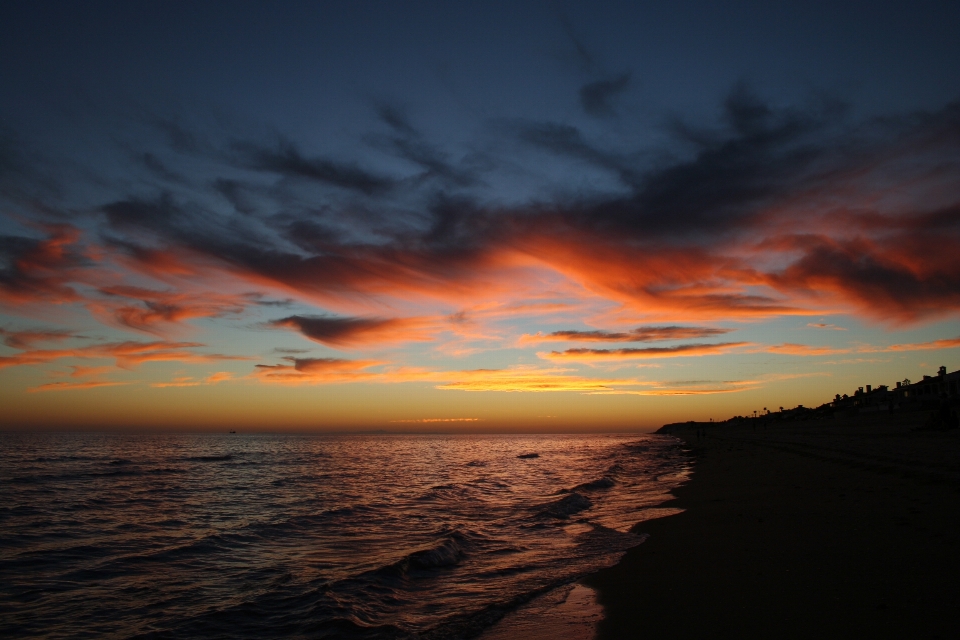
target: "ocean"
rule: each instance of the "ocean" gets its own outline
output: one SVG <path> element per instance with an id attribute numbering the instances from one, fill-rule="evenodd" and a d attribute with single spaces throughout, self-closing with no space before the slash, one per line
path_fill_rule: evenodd
<path id="1" fill-rule="evenodd" d="M 689 461 L 675 438 L 655 435 L 329 435 L 0 433 L 0 635 L 8 637 L 77 638 L 474 638 L 510 611 L 617 561 L 625 550 L 643 541 L 629 529 L 637 522 L 672 512 L 660 506 L 689 471 Z"/>

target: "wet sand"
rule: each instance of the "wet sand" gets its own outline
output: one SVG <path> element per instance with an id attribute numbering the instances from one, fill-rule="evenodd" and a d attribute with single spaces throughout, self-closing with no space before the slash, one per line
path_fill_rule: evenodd
<path id="1" fill-rule="evenodd" d="M 880 415 L 849 420 L 833 420 L 766 427 L 690 424 L 669 429 L 688 444 L 696 463 L 691 481 L 676 491 L 677 500 L 665 505 L 685 508 L 684 513 L 641 523 L 634 530 L 651 535 L 645 543 L 629 551 L 618 565 L 588 577 L 584 583 L 596 589 L 605 614 L 598 627 L 598 638 L 811 638 L 815 637 L 952 638 L 960 634 L 960 432 L 913 432 L 917 417 Z"/>
<path id="2" fill-rule="evenodd" d="M 594 640 L 596 633 L 596 625 L 602 616 L 602 607 L 596 602 L 596 591 L 581 584 L 573 584 L 546 594 L 508 614 L 495 625 L 480 636 L 479 640 Z"/>

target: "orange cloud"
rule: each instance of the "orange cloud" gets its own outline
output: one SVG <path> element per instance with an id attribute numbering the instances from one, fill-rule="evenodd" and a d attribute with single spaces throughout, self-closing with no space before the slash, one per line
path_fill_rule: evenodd
<path id="1" fill-rule="evenodd" d="M 760 385 L 722 388 L 686 389 L 676 389 L 672 390 L 666 389 L 640 390 L 618 390 L 610 391 L 592 392 L 591 395 L 628 395 L 651 396 L 680 396 L 703 395 L 712 395 L 733 393 L 737 393 L 759 388 Z"/>
<path id="2" fill-rule="evenodd" d="M 85 382 L 56 382 L 39 385 L 38 387 L 28 388 L 27 391 L 31 393 L 51 391 L 83 390 L 102 387 L 117 386 L 131 384 L 127 382 L 90 381 Z"/>
<path id="3" fill-rule="evenodd" d="M 760 351 L 785 355 L 806 356 L 819 356 L 824 355 L 897 352 L 946 349 L 960 347 L 960 337 L 949 339 L 942 339 L 920 343 L 896 344 L 882 347 L 872 346 L 860 346 L 852 348 L 814 347 L 806 345 L 788 343 L 764 347 Z"/>
<path id="4" fill-rule="evenodd" d="M 114 370 L 114 367 L 104 366 L 96 366 L 92 367 L 79 365 L 73 365 L 70 367 L 73 371 L 70 373 L 70 377 L 80 378 L 81 377 L 93 377 L 105 374 Z"/>
<path id="5" fill-rule="evenodd" d="M 180 323 L 193 318 L 216 317 L 242 313 L 255 299 L 249 294 L 232 295 L 209 292 L 193 293 L 153 290 L 140 287 L 122 286 L 100 287 L 99 293 L 107 296 L 107 300 L 88 302 L 87 306 L 93 314 L 107 321 L 130 328 L 154 333 L 159 325 Z M 140 305 L 129 304 L 129 300 L 138 300 Z"/>
<path id="6" fill-rule="evenodd" d="M 183 376 L 175 378 L 170 382 L 160 383 L 154 383 L 149 386 L 158 388 L 177 387 L 189 387 L 216 384 L 233 379 L 233 374 L 229 372 L 218 372 L 208 376 L 202 380 L 198 380 L 190 376 Z"/>
<path id="7" fill-rule="evenodd" d="M 479 370 L 448 373 L 453 380 L 435 387 L 442 390 L 480 391 L 529 392 L 589 392 L 610 390 L 613 385 L 632 384 L 628 381 L 618 380 L 601 380 L 563 374 L 554 370 L 518 369 L 501 370 Z"/>
<path id="8" fill-rule="evenodd" d="M 187 350 L 206 346 L 201 343 L 156 341 L 147 343 L 128 341 L 94 345 L 71 349 L 49 350 L 32 350 L 9 356 L 0 356 L 0 368 L 13 366 L 36 365 L 67 358 L 86 358 L 93 359 L 112 358 L 119 368 L 132 368 L 146 362 L 159 361 L 175 361 L 187 363 L 203 363 L 227 360 L 248 360 L 246 356 L 234 356 L 219 354 L 204 354 Z"/>
<path id="9" fill-rule="evenodd" d="M 764 352 L 786 355 L 803 356 L 815 356 L 841 354 L 847 354 L 852 352 L 852 349 L 837 348 L 829 347 L 814 347 L 805 345 L 789 343 L 784 343 L 786 344 L 769 346 L 763 349 Z"/>
<path id="10" fill-rule="evenodd" d="M 900 344 L 894 345 L 881 349 L 881 351 L 890 351 L 894 352 L 899 351 L 934 350 L 960 347 L 960 337 L 949 339 L 941 339 L 928 342 L 908 344 Z"/>
<path id="11" fill-rule="evenodd" d="M 149 386 L 157 388 L 180 387 L 186 387 L 199 386 L 204 383 L 200 382 L 189 376 L 182 376 L 173 379 L 171 382 L 159 383 L 153 383 Z"/>
<path id="12" fill-rule="evenodd" d="M 421 419 L 414 419 L 392 420 L 389 422 L 394 423 L 436 423 L 459 422 L 476 422 L 482 420 L 478 418 L 425 418 Z"/>
<path id="13" fill-rule="evenodd" d="M 15 305 L 37 302 L 61 303 L 79 300 L 81 296 L 67 283 L 79 279 L 81 270 L 88 266 L 89 260 L 75 250 L 81 231 L 67 224 L 40 226 L 50 235 L 46 239 L 40 240 L 29 238 L 11 238 L 16 242 L 10 242 L 10 267 L 4 270 L 0 283 L 0 303 Z"/>

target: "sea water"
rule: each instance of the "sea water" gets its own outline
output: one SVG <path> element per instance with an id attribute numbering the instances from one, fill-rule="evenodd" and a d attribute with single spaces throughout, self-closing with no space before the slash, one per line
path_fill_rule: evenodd
<path id="1" fill-rule="evenodd" d="M 629 530 L 634 523 L 662 512 L 657 508 L 686 475 L 689 463 L 675 438 L 654 435 L 610 436 L 586 435 L 516 436 L 490 435 L 213 435 L 27 434 L 9 433 L 0 435 L 0 634 L 4 637 L 456 638 L 477 636 L 510 611 L 615 561 L 643 539 Z"/>

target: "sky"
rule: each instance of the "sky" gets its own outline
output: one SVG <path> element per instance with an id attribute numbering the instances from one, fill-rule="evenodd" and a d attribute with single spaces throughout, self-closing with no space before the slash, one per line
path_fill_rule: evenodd
<path id="1" fill-rule="evenodd" d="M 10 2 L 0 12 L 0 428 L 291 431 L 628 431 L 826 402 L 836 394 L 960 368 L 960 7 L 947 2 L 336 2 Z"/>

